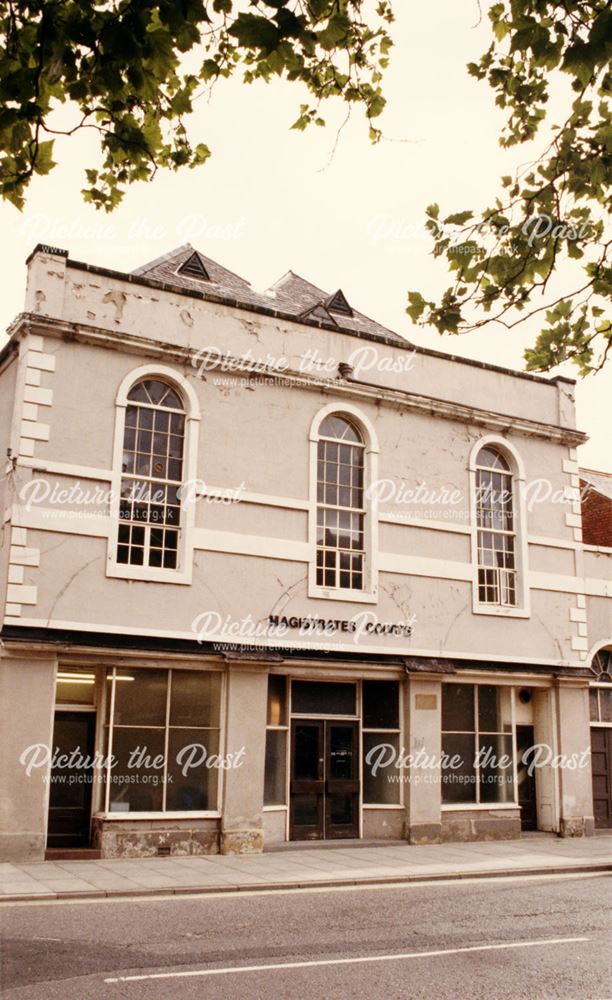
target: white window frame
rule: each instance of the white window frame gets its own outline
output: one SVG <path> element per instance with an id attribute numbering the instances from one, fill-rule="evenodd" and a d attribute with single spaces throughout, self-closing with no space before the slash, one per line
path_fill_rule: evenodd
<path id="1" fill-rule="evenodd" d="M 612 721 L 609 722 L 601 721 L 601 706 L 599 698 L 599 691 L 602 690 L 608 691 L 612 690 L 612 683 L 596 679 L 602 675 L 598 673 L 593 680 L 589 682 L 589 718 L 591 727 L 604 728 L 612 728 Z M 612 638 L 598 643 L 591 651 L 589 655 L 589 661 L 592 669 L 596 656 L 601 652 L 612 650 Z M 594 689 L 597 693 L 598 711 L 599 720 L 594 720 L 590 718 L 590 691 Z"/>
<path id="2" fill-rule="evenodd" d="M 368 497 L 368 486 L 378 478 L 378 461 L 379 449 L 375 430 L 369 419 L 356 407 L 351 404 L 339 401 L 328 405 L 318 411 L 311 425 L 309 437 L 310 446 L 309 461 L 310 482 L 309 497 L 309 552 L 308 597 L 352 603 L 365 603 L 374 604 L 378 602 L 378 497 Z M 319 435 L 320 425 L 330 415 L 345 416 L 354 423 L 362 436 L 364 445 L 364 550 L 363 589 L 326 588 L 317 584 L 317 487 L 318 483 L 317 470 Z"/>
<path id="3" fill-rule="evenodd" d="M 195 480 L 197 476 L 198 442 L 200 415 L 197 397 L 192 387 L 182 375 L 174 369 L 164 365 L 146 365 L 133 370 L 121 382 L 115 402 L 116 412 L 112 470 L 110 514 L 111 528 L 108 541 L 106 573 L 107 577 L 188 585 L 192 583 L 194 545 L 195 505 L 191 503 L 185 507 L 181 504 L 181 515 L 179 531 L 178 565 L 175 569 L 119 563 L 117 559 L 118 537 L 118 528 L 120 521 L 120 499 L 122 476 L 122 462 L 125 426 L 125 419 L 129 393 L 135 384 L 146 378 L 153 379 L 157 378 L 170 384 L 181 395 L 185 408 L 185 426 L 183 472 L 183 482 Z"/>
<path id="4" fill-rule="evenodd" d="M 593 691 L 597 692 L 598 710 L 598 714 L 599 718 L 596 720 L 590 718 L 590 726 L 598 728 L 612 728 L 612 721 L 601 721 L 601 707 L 599 699 L 599 691 L 612 691 L 612 686 L 610 683 L 596 682 L 589 682 L 589 692 Z M 590 716 L 590 693 L 589 695 L 589 718 Z"/>
<path id="5" fill-rule="evenodd" d="M 525 497 L 525 469 L 520 455 L 514 446 L 505 439 L 495 435 L 488 435 L 479 439 L 474 445 L 470 454 L 468 469 L 469 474 L 472 576 L 472 614 L 527 618 L 531 616 L 528 580 L 528 558 L 527 525 Z M 479 564 L 478 549 L 478 533 L 476 493 L 477 473 L 477 456 L 485 446 L 498 451 L 508 463 L 512 477 L 512 492 L 514 536 L 515 540 L 516 598 L 516 605 L 489 604 L 481 602 L 479 598 L 478 573 Z"/>

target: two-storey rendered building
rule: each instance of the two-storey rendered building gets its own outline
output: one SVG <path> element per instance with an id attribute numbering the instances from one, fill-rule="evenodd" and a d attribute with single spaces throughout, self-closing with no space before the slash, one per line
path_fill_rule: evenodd
<path id="1" fill-rule="evenodd" d="M 0 858 L 41 860 L 46 849 L 91 848 L 110 856 L 256 851 L 281 841 L 337 838 L 404 839 L 411 843 L 520 836 L 521 827 L 582 836 L 594 828 L 588 693 L 597 657 L 597 698 L 608 712 L 607 676 L 599 669 L 612 639 L 611 549 L 582 545 L 577 448 L 586 436 L 576 428 L 572 381 L 518 373 L 416 347 L 356 311 L 341 291 L 326 293 L 291 272 L 263 293 L 187 245 L 126 275 L 73 260 L 64 250 L 38 245 L 29 259 L 26 301 L 0 354 L 0 443 L 6 460 L 1 488 L 0 606 Z"/>

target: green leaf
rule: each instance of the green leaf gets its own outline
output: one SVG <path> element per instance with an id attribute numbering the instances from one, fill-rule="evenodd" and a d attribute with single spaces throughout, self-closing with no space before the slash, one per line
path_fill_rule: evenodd
<path id="1" fill-rule="evenodd" d="M 468 210 L 450 215 L 444 219 L 444 224 L 453 225 L 464 225 L 468 221 L 473 218 L 474 214 L 472 210 Z"/>
<path id="2" fill-rule="evenodd" d="M 319 43 L 323 49 L 329 50 L 344 43 L 350 30 L 351 26 L 350 20 L 347 16 L 340 14 L 335 14 L 329 21 L 325 29 L 318 33 L 318 39 Z"/>
<path id="3" fill-rule="evenodd" d="M 426 303 L 422 295 L 415 291 L 410 291 L 408 294 L 409 305 L 406 311 L 413 321 L 419 320 L 425 309 Z"/>
<path id="4" fill-rule="evenodd" d="M 277 27 L 266 18 L 248 13 L 241 13 L 229 29 L 231 35 L 237 38 L 239 44 L 248 48 L 259 48 L 267 51 L 271 51 L 280 43 L 281 35 Z"/>
<path id="5" fill-rule="evenodd" d="M 37 174 L 42 175 L 47 175 L 56 164 L 52 158 L 54 140 L 50 140 L 39 143 L 34 162 L 34 169 Z"/>

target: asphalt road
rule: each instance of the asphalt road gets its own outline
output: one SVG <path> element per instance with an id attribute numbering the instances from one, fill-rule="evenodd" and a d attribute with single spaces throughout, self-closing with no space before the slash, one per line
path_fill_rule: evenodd
<path id="1" fill-rule="evenodd" d="M 0 986 L 5 1000 L 162 1000 L 190 998 L 225 1000 L 332 1000 L 350 998 L 429 1000 L 549 1000 L 610 1000 L 612 996 L 609 905 L 611 883 L 603 876 L 549 877 L 407 884 L 396 888 L 326 889 L 100 902 L 74 901 L 0 905 Z"/>

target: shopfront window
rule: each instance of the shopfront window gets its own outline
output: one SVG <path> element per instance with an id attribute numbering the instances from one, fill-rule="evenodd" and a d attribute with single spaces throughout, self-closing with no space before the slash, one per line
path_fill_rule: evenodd
<path id="1" fill-rule="evenodd" d="M 282 806 L 287 804 L 286 789 L 287 765 L 287 736 L 288 732 L 287 711 L 287 678 L 283 676 L 270 675 L 268 679 L 268 696 L 264 785 L 264 806 Z"/>
<path id="2" fill-rule="evenodd" d="M 363 748 L 363 799 L 365 804 L 396 805 L 400 803 L 401 791 L 401 771 L 395 766 L 399 753 L 400 730 L 399 725 L 399 684 L 395 681 L 364 681 L 362 686 L 363 718 L 362 744 Z"/>
<path id="3" fill-rule="evenodd" d="M 107 675 L 106 709 L 106 741 L 107 753 L 105 810 L 112 813 L 175 812 L 208 811 L 217 809 L 220 743 L 221 675 L 216 672 L 169 670 L 114 670 Z"/>
<path id="4" fill-rule="evenodd" d="M 446 804 L 488 804 L 510 803 L 514 801 L 514 764 L 512 722 L 512 688 L 491 685 L 444 684 L 443 688 L 442 707 L 442 801 Z"/>

